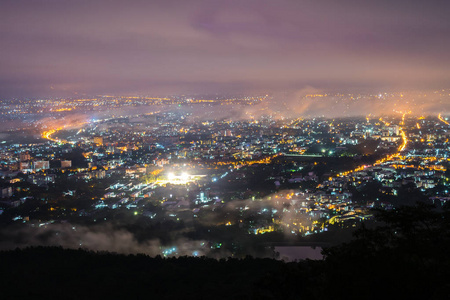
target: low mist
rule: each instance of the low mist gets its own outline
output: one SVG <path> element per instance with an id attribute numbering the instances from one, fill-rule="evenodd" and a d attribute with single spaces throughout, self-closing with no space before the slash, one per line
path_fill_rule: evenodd
<path id="1" fill-rule="evenodd" d="M 76 249 L 81 248 L 96 251 L 106 251 L 127 254 L 143 253 L 152 256 L 160 255 L 175 256 L 181 256 L 185 255 L 194 256 L 208 255 L 209 249 L 204 245 L 208 245 L 203 241 L 196 241 L 183 238 L 176 239 L 168 245 L 162 245 L 158 239 L 147 240 L 142 242 L 137 240 L 134 234 L 124 229 L 116 229 L 112 225 L 108 224 L 92 226 L 83 226 L 67 223 L 39 225 L 34 227 L 19 225 L 11 226 L 0 231 L 0 250 L 6 250 L 31 246 L 61 246 L 64 248 Z"/>

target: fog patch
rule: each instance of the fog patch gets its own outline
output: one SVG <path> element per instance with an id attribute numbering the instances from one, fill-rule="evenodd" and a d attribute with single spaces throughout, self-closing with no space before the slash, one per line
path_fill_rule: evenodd
<path id="1" fill-rule="evenodd" d="M 96 251 L 106 251 L 127 254 L 143 253 L 152 256 L 160 255 L 167 256 L 206 256 L 210 251 L 205 241 L 199 240 L 191 240 L 184 238 L 180 238 L 173 241 L 170 244 L 162 245 L 158 239 L 153 239 L 139 242 L 131 231 L 123 229 L 118 229 L 109 224 L 92 226 L 83 226 L 67 223 L 53 223 L 55 224 L 38 225 L 33 227 L 28 225 L 14 226 L 9 227 L 0 231 L 1 240 L 0 245 L 0 250 L 7 250 L 32 246 L 61 246 L 64 248 L 75 249 L 79 248 Z"/>

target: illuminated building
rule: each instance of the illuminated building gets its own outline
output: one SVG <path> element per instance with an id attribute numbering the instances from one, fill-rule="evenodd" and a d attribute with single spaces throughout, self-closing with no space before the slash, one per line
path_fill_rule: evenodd
<path id="1" fill-rule="evenodd" d="M 102 146 L 103 144 L 103 137 L 99 136 L 95 136 L 93 139 L 93 142 L 97 145 Z"/>
<path id="2" fill-rule="evenodd" d="M 45 170 L 50 168 L 50 162 L 48 161 L 35 161 L 34 164 L 34 170 L 37 172 L 41 170 Z"/>
<path id="3" fill-rule="evenodd" d="M 72 165 L 72 161 L 70 160 L 61 160 L 61 168 L 70 168 Z"/>
<path id="4" fill-rule="evenodd" d="M 19 157 L 20 161 L 27 161 L 31 159 L 31 157 L 29 153 L 21 153 Z"/>

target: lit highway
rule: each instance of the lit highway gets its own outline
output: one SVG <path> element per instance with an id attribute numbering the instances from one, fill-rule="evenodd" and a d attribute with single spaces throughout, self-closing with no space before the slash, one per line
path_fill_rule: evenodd
<path id="1" fill-rule="evenodd" d="M 444 124 L 449 125 L 450 125 L 450 123 L 445 120 L 441 115 L 440 113 L 438 116 L 438 119 L 444 123 Z"/>

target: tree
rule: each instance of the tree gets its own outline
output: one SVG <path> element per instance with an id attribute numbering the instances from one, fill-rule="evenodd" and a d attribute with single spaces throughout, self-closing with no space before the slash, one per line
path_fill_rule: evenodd
<path id="1" fill-rule="evenodd" d="M 449 294 L 450 285 L 446 282 L 450 275 L 450 210 L 446 208 L 440 211 L 429 205 L 420 203 L 415 206 L 406 206 L 390 211 L 376 210 L 377 228 L 368 228 L 364 226 L 355 233 L 355 239 L 348 243 L 326 249 L 322 252 L 326 257 L 326 281 L 330 289 L 336 288 L 338 292 L 334 294 L 334 298 L 354 298 L 364 294 L 366 299 L 378 299 L 389 294 L 391 298 L 440 299 Z M 350 283 L 352 287 L 343 293 L 341 287 Z"/>

